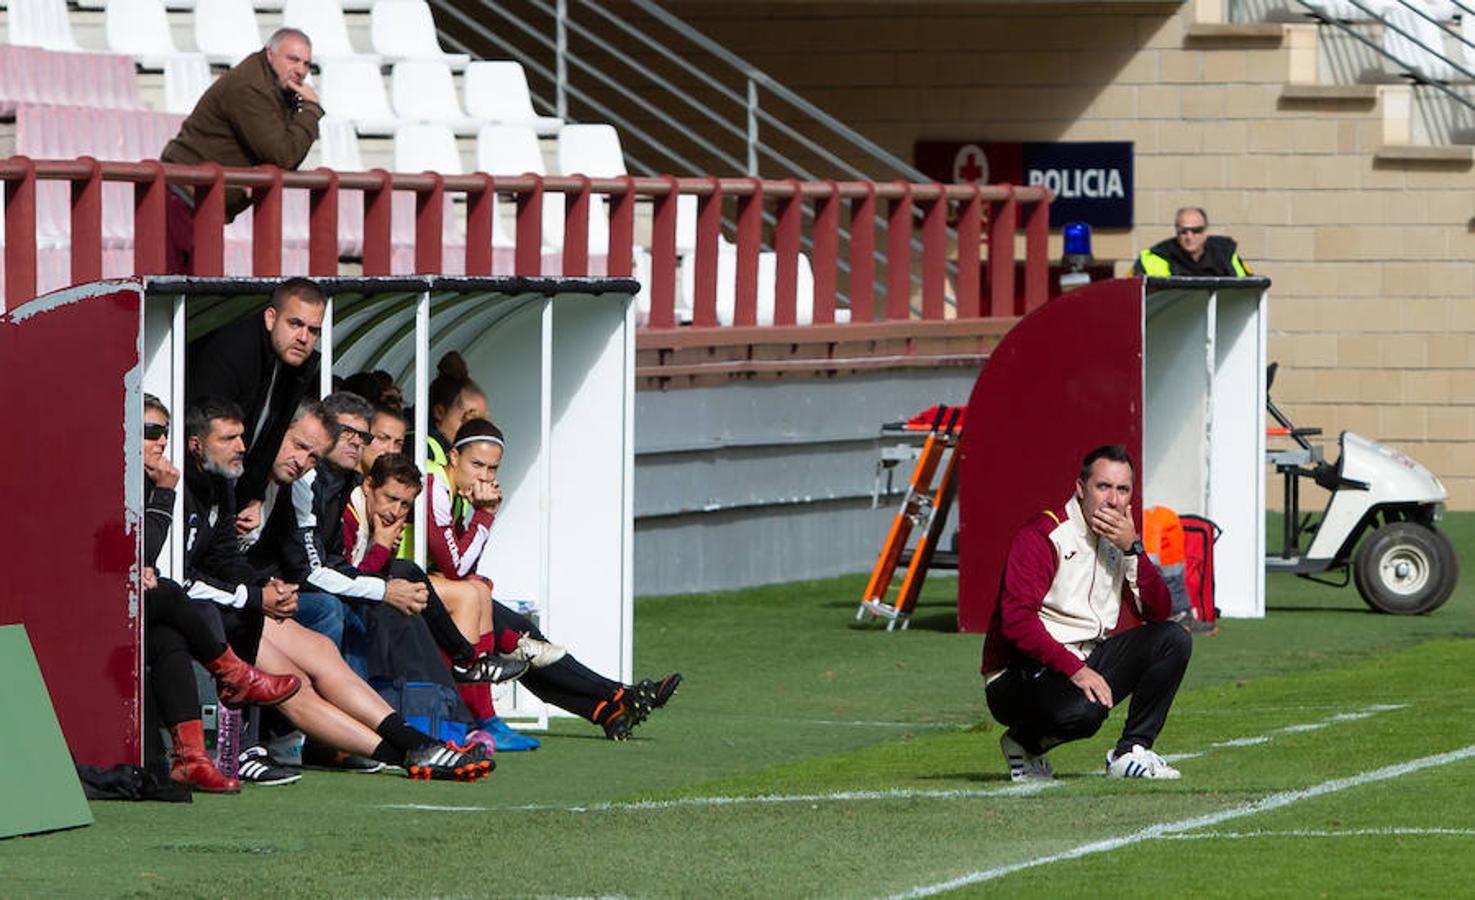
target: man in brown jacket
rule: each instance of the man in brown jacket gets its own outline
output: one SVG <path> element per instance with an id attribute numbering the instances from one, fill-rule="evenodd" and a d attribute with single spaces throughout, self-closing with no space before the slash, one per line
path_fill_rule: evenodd
<path id="1" fill-rule="evenodd" d="M 316 90 L 305 82 L 311 61 L 311 40 L 300 29 L 282 28 L 274 32 L 264 49 L 248 56 L 218 80 L 207 90 L 160 157 L 164 162 L 186 164 L 215 162 L 227 167 L 247 167 L 268 164 L 291 170 L 300 166 L 318 135 L 318 124 L 323 112 Z M 168 195 L 168 272 L 188 275 L 193 247 L 194 202 L 191 191 L 175 185 Z M 225 192 L 227 222 L 251 204 L 245 189 L 233 188 Z"/>

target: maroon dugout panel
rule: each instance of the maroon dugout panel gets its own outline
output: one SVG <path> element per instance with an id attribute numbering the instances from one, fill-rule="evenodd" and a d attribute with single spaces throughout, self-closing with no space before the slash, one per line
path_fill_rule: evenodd
<path id="1" fill-rule="evenodd" d="M 0 626 L 24 622 L 69 748 L 78 762 L 102 765 L 138 761 L 141 756 L 141 621 L 137 587 L 142 499 L 140 378 L 141 281 L 100 282 L 40 297 L 0 316 L 0 380 L 7 394 L 0 406 L 0 432 L 7 436 L 0 538 L 8 559 L 4 590 L 0 590 Z"/>
<path id="2" fill-rule="evenodd" d="M 1105 443 L 1124 443 L 1135 459 L 1142 459 L 1143 347 L 1142 283 L 1138 278 L 1098 282 L 1056 298 L 1023 318 L 1003 339 L 991 355 L 970 396 L 959 466 L 959 628 L 966 632 L 984 632 L 989 624 L 1008 547 L 1015 532 L 1030 516 L 1064 501 L 1071 493 L 1080 459 L 1091 449 Z M 1140 465 L 1134 493 L 1141 497 Z M 1133 506 L 1140 527 L 1140 503 Z"/>

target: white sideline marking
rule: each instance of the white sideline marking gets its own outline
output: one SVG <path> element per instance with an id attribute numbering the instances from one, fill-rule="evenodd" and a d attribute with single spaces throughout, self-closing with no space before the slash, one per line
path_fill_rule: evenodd
<path id="1" fill-rule="evenodd" d="M 526 811 L 552 811 L 577 813 L 662 810 L 679 808 L 868 801 L 885 801 L 915 799 L 948 800 L 1019 796 L 1028 796 L 1058 786 L 1060 782 L 1042 782 L 1016 784 L 992 789 L 925 790 L 915 789 L 896 789 L 881 791 L 846 791 L 818 794 L 693 797 L 664 800 L 617 802 L 572 806 L 532 805 L 501 807 L 461 806 L 442 806 L 422 804 L 385 804 L 378 808 L 446 812 Z"/>
<path id="2" fill-rule="evenodd" d="M 1157 839 L 1185 841 L 1189 840 L 1277 838 L 1333 838 L 1367 836 L 1475 836 L 1475 829 L 1400 827 L 1375 828 L 1331 831 L 1321 830 L 1300 830 L 1233 832 L 1199 832 L 1188 834 L 1164 834 Z"/>
<path id="3" fill-rule="evenodd" d="M 1173 762 L 1201 757 L 1214 749 L 1233 748 L 1259 745 L 1271 742 L 1278 735 L 1295 734 L 1316 731 L 1337 723 L 1367 719 L 1379 713 L 1394 711 L 1406 708 L 1408 704 L 1374 704 L 1355 711 L 1338 713 L 1318 722 L 1295 724 L 1271 731 L 1266 734 L 1231 739 L 1213 743 L 1207 750 L 1163 755 L 1165 761 Z"/>
<path id="4" fill-rule="evenodd" d="M 1389 780 L 1429 768 L 1446 765 L 1475 757 L 1475 744 L 1457 750 L 1417 759 L 1326 782 L 1303 789 L 1275 793 L 1253 802 L 1186 819 L 1149 826 L 1129 835 L 1092 842 L 1069 850 L 1025 861 L 977 871 L 945 881 L 918 887 L 906 892 L 893 895 L 893 899 L 926 897 L 974 884 L 994 880 L 1019 871 L 1114 850 L 1181 832 L 1191 831 L 1281 808 L 1309 799 L 1381 781 Z"/>

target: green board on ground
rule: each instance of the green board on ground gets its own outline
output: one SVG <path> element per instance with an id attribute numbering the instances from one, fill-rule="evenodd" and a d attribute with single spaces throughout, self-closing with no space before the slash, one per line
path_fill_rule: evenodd
<path id="1" fill-rule="evenodd" d="M 89 825 L 94 821 L 23 625 L 0 626 L 0 722 L 4 722 L 5 737 L 0 746 L 0 838 Z"/>

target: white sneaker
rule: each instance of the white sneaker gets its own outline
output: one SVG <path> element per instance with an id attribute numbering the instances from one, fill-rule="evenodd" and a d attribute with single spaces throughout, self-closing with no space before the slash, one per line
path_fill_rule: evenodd
<path id="1" fill-rule="evenodd" d="M 1172 767 L 1160 755 L 1139 745 L 1134 745 L 1130 753 L 1118 755 L 1114 747 L 1107 755 L 1107 775 L 1114 777 L 1129 778 L 1180 779 L 1181 773 Z"/>
<path id="2" fill-rule="evenodd" d="M 1006 760 L 1009 769 L 1011 781 L 1015 782 L 1038 781 L 1048 781 L 1053 779 L 1053 766 L 1043 754 L 1036 755 L 1029 752 L 1007 731 L 1000 736 L 1000 748 Z"/>
<path id="3" fill-rule="evenodd" d="M 566 648 L 548 642 L 535 639 L 523 634 L 519 639 L 515 650 L 509 655 L 516 659 L 526 661 L 531 668 L 538 669 L 546 667 L 561 660 L 566 654 Z"/>

